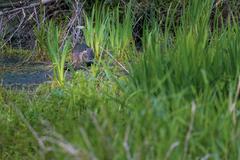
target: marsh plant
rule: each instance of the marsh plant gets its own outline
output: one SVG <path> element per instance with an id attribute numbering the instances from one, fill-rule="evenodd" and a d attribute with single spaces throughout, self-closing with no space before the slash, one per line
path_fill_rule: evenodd
<path id="1" fill-rule="evenodd" d="M 69 40 L 66 40 L 66 42 L 62 42 L 62 44 L 64 45 L 60 46 L 60 33 L 61 33 L 58 27 L 52 22 L 50 22 L 48 26 L 47 38 L 46 45 L 47 52 L 53 65 L 53 77 L 56 82 L 58 82 L 59 85 L 63 85 L 64 83 L 65 76 L 64 75 L 64 68 L 66 57 L 69 52 L 70 47 L 70 43 Z"/>
<path id="2" fill-rule="evenodd" d="M 124 14 L 121 13 L 122 9 L 118 5 L 111 10 L 105 6 L 100 4 L 96 4 L 93 8 L 91 16 L 86 16 L 86 27 L 84 30 L 85 37 L 87 42 L 94 50 L 97 59 L 99 58 L 102 52 L 106 49 L 112 53 L 115 57 L 120 58 L 125 58 L 129 55 L 126 54 L 132 47 L 134 43 L 132 35 L 133 31 L 133 23 L 132 4 L 130 3 L 123 8 Z"/>
<path id="3" fill-rule="evenodd" d="M 104 6 L 97 4 L 93 6 L 92 13 L 90 16 L 87 16 L 85 17 L 86 21 L 86 26 L 84 30 L 84 34 L 86 39 L 87 44 L 88 44 L 93 48 L 95 55 L 96 59 L 99 59 L 103 50 L 102 48 L 105 48 L 107 41 L 107 32 L 106 27 L 109 22 L 109 16 L 107 8 L 104 7 Z"/>
<path id="4" fill-rule="evenodd" d="M 46 28 L 48 28 L 48 24 L 46 23 L 42 23 L 38 26 L 35 26 L 34 29 L 34 36 L 35 34 L 37 44 L 36 49 L 36 58 L 37 60 L 41 60 L 48 59 L 49 58 L 47 52 L 46 54 L 47 50 L 45 43 L 47 35 L 46 32 Z"/>
<path id="5" fill-rule="evenodd" d="M 119 5 L 112 11 L 110 21 L 108 24 L 109 38 L 109 43 L 108 41 L 109 47 L 109 48 L 113 53 L 115 55 L 122 58 L 127 57 L 127 53 L 131 47 L 134 43 L 132 34 L 133 32 L 133 20 L 132 7 L 130 2 L 124 9 L 124 13 L 125 13 L 121 18 Z"/>

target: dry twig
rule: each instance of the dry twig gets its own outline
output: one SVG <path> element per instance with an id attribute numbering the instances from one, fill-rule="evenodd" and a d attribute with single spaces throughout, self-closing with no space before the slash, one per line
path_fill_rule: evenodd
<path id="1" fill-rule="evenodd" d="M 17 28 L 5 42 L 0 48 L 1 49 L 11 40 L 14 35 L 20 28 L 24 22 L 26 15 L 25 11 L 24 10 L 23 8 L 22 11 L 22 15 L 23 15 Z"/>
<path id="2" fill-rule="evenodd" d="M 127 160 L 132 160 L 132 156 L 130 152 L 130 148 L 128 142 L 130 130 L 130 126 L 128 126 L 125 133 L 124 141 L 123 145 L 127 156 Z"/>
<path id="3" fill-rule="evenodd" d="M 234 99 L 232 100 L 231 96 L 229 102 L 229 110 L 232 115 L 232 120 L 234 125 L 236 126 L 237 122 L 237 118 L 236 111 L 237 113 L 236 107 L 238 99 L 238 98 L 240 95 L 240 77 L 239 75 L 238 82 L 238 83 Z"/>
<path id="4" fill-rule="evenodd" d="M 187 153 L 189 149 L 189 144 L 191 136 L 193 129 L 194 122 L 196 109 L 196 105 L 195 102 L 192 102 L 191 115 L 191 119 L 189 125 L 188 131 L 186 137 L 185 136 L 184 149 L 184 154 L 183 159 L 186 159 Z"/>
<path id="5" fill-rule="evenodd" d="M 171 154 L 174 150 L 174 149 L 178 147 L 180 143 L 181 142 L 177 141 L 172 144 L 167 152 L 165 157 L 164 160 L 168 160 L 170 158 Z"/>
<path id="6" fill-rule="evenodd" d="M 129 71 L 123 66 L 125 65 L 123 65 L 113 57 L 113 56 L 110 52 L 106 50 L 102 47 L 100 48 L 105 51 L 110 57 L 111 58 L 122 68 L 123 68 L 124 72 L 125 70 L 129 75 Z"/>
<path id="7" fill-rule="evenodd" d="M 32 134 L 33 136 L 37 141 L 40 148 L 40 151 L 43 158 L 45 154 L 46 153 L 50 150 L 51 150 L 50 148 L 46 147 L 43 141 L 39 135 L 33 128 L 27 120 L 19 109 L 14 105 L 13 104 L 13 109 L 14 107 L 15 111 L 20 118 Z"/>
<path id="8" fill-rule="evenodd" d="M 20 10 L 25 9 L 33 8 L 34 7 L 42 5 L 40 4 L 45 5 L 51 2 L 55 2 L 55 0 L 42 0 L 39 2 L 32 3 L 29 5 L 20 7 L 5 11 L 0 11 L 0 16 L 2 16 L 8 14 L 13 13 Z"/>

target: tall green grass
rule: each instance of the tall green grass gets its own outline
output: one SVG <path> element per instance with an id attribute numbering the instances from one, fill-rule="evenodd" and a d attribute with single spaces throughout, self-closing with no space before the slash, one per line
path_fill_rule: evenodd
<path id="1" fill-rule="evenodd" d="M 117 56 L 120 58 L 125 58 L 129 55 L 126 54 L 130 51 L 128 50 L 132 50 L 134 45 L 134 41 L 132 36 L 133 30 L 133 19 L 132 6 L 131 1 L 124 9 L 124 14 L 121 18 L 120 11 L 120 10 L 119 6 L 115 8 L 114 9 L 111 14 L 110 17 L 111 17 L 110 20 L 108 28 L 109 34 L 109 39 L 108 44 L 110 44 L 109 46 L 109 50 L 111 50 L 115 56 Z"/>
<path id="2" fill-rule="evenodd" d="M 46 52 L 47 52 L 47 49 L 45 43 L 47 37 L 46 32 L 47 27 L 48 29 L 48 24 L 46 23 L 41 23 L 40 27 L 39 28 L 37 27 L 34 28 L 34 34 L 36 38 L 37 47 L 36 48 L 36 53 L 37 51 L 36 59 L 41 60 L 47 59 L 49 58 Z"/>
<path id="3" fill-rule="evenodd" d="M 130 50 L 133 50 L 134 43 L 132 35 L 133 31 L 133 21 L 132 4 L 130 3 L 123 8 L 124 14 L 121 13 L 122 9 L 119 6 L 115 7 L 111 10 L 106 6 L 102 4 L 97 3 L 93 8 L 91 16 L 86 17 L 86 27 L 84 33 L 86 38 L 86 42 L 93 48 L 97 59 L 99 59 L 101 54 L 107 50 L 111 52 L 115 57 L 120 58 L 127 58 L 128 56 L 127 52 Z"/>
<path id="4" fill-rule="evenodd" d="M 173 160 L 212 159 L 216 160 L 223 159 L 239 159 L 240 155 L 239 149 L 240 145 L 239 138 L 240 134 L 239 117 L 239 40 L 239 27 L 235 24 L 224 27 L 221 31 L 211 32 L 209 24 L 210 4 L 207 0 L 193 0 L 185 9 L 179 26 L 174 26 L 174 31 L 169 28 L 173 24 L 166 24 L 164 30 L 158 22 L 146 24 L 143 37 L 143 51 L 136 53 L 136 49 L 130 49 L 125 52 L 133 58 L 129 64 L 130 74 L 126 75 L 110 70 L 107 66 L 103 72 L 88 72 L 80 71 L 75 73 L 72 80 L 67 82 L 62 88 L 55 88 L 51 89 L 47 86 L 42 86 L 31 98 L 25 93 L 0 90 L 0 151 L 3 159 L 56 159 L 154 159 Z M 40 148 L 37 140 L 27 128 L 26 123 L 19 118 L 19 113 L 14 112 L 16 107 L 20 109 L 26 119 L 32 127 L 44 141 L 46 148 Z M 110 40 L 104 45 L 112 50 Z M 102 25 L 106 24 L 106 20 L 112 17 L 103 18 Z M 91 39 L 94 45 L 99 40 Z M 124 58 L 119 61 L 127 63 Z M 170 11 L 168 17 L 172 17 Z"/>
<path id="5" fill-rule="evenodd" d="M 47 50 L 47 52 L 52 62 L 53 66 L 53 73 L 54 79 L 59 85 L 63 85 L 64 83 L 65 77 L 64 72 L 64 68 L 66 57 L 69 52 L 70 47 L 70 43 L 68 40 L 65 42 L 61 42 L 64 44 L 61 46 L 58 44 L 61 43 L 59 39 L 60 39 L 60 32 L 58 28 L 53 22 L 50 22 L 48 28 L 47 37 L 46 35 L 47 39 L 45 43 Z"/>
<path id="6" fill-rule="evenodd" d="M 97 59 L 100 59 L 101 54 L 103 51 L 102 47 L 104 49 L 107 43 L 107 37 L 108 33 L 106 30 L 107 26 L 109 22 L 109 16 L 107 8 L 97 3 L 94 7 L 93 7 L 91 16 L 88 16 L 84 19 L 86 19 L 86 27 L 84 30 L 84 32 L 87 44 L 88 44 L 93 48 L 95 55 Z"/>
<path id="7" fill-rule="evenodd" d="M 144 34 L 143 41 L 143 48 L 144 52 L 139 61 L 134 62 L 132 65 L 132 76 L 131 81 L 134 87 L 147 92 L 148 93 L 154 93 L 159 90 L 164 90 L 164 87 L 168 93 L 170 91 L 174 92 L 184 90 L 188 90 L 187 93 L 198 93 L 206 89 L 218 87 L 219 83 L 222 85 L 227 84 L 229 80 L 233 80 L 237 78 L 239 73 L 239 57 L 237 53 L 239 52 L 237 45 L 239 38 L 239 29 L 235 24 L 229 28 L 225 28 L 222 32 L 218 33 L 212 37 L 210 33 L 209 20 L 210 15 L 209 4 L 207 1 L 200 2 L 200 0 L 189 4 L 188 9 L 187 7 L 181 22 L 181 26 L 176 29 L 176 36 L 172 37 L 169 29 L 165 29 L 165 33 L 160 29 L 158 24 L 154 24 L 152 29 L 146 34 Z M 234 49 L 231 47 L 235 46 Z"/>

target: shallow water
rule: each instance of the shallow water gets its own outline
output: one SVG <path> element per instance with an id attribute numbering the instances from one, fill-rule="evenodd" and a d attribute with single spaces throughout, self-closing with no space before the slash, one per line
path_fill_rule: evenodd
<path id="1" fill-rule="evenodd" d="M 49 81 L 51 81 L 51 77 L 53 74 L 52 70 L 50 65 L 43 64 L 39 63 L 33 63 L 21 64 L 18 59 L 1 58 L 0 61 L 0 85 L 7 88 L 17 88 L 37 86 L 42 83 Z"/>

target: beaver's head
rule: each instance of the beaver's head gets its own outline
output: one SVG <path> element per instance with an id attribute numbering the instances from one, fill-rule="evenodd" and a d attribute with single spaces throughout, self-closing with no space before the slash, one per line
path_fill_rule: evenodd
<path id="1" fill-rule="evenodd" d="M 92 64 L 94 59 L 94 54 L 92 49 L 91 48 L 87 48 L 84 52 L 83 50 L 83 60 L 88 66 Z"/>

